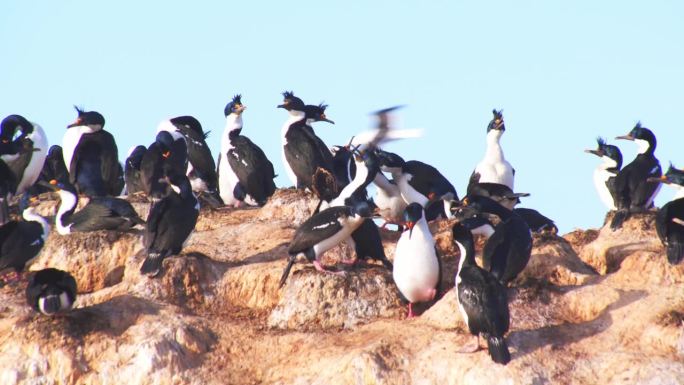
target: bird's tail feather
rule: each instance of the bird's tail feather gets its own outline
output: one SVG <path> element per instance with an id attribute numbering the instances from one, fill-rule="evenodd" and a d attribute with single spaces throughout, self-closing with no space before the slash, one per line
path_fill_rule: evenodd
<path id="1" fill-rule="evenodd" d="M 623 210 L 625 209 L 621 210 L 618 210 L 615 214 L 611 222 L 611 228 L 614 232 L 615 231 L 622 227 L 623 222 L 629 217 L 629 210 Z"/>
<path id="2" fill-rule="evenodd" d="M 283 288 L 282 287 L 285 283 L 290 273 L 292 267 L 295 261 L 295 257 L 290 257 L 287 265 L 284 270 L 279 283 L 279 288 Z"/>
<path id="3" fill-rule="evenodd" d="M 668 261 L 671 265 L 675 265 L 681 262 L 684 256 L 684 243 L 676 242 L 669 242 L 667 246 L 667 255 Z"/>
<path id="4" fill-rule="evenodd" d="M 494 362 L 505 365 L 510 361 L 511 357 L 505 339 L 502 337 L 488 336 L 487 340 L 488 350 L 491 357 Z"/>
<path id="5" fill-rule="evenodd" d="M 158 253 L 149 253 L 142 265 L 140 269 L 140 273 L 146 275 L 151 278 L 157 276 L 161 269 L 163 260 L 166 255 L 165 253 Z"/>

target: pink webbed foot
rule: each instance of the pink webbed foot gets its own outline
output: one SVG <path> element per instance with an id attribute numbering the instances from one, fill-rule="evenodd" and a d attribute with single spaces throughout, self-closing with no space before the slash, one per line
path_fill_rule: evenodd
<path id="1" fill-rule="evenodd" d="M 429 298 L 428 301 L 430 301 L 434 300 L 435 296 L 436 296 L 437 290 L 434 288 L 430 289 L 426 292 L 427 297 Z"/>
<path id="2" fill-rule="evenodd" d="M 315 260 L 313 263 L 316 270 L 324 273 L 339 276 L 344 276 L 347 274 L 343 271 L 334 271 L 328 270 L 323 267 L 319 261 Z"/>

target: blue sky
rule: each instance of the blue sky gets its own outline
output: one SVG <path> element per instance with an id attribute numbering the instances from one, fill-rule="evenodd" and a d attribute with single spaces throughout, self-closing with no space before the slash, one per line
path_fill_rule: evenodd
<path id="1" fill-rule="evenodd" d="M 684 2 L 678 1 L 484 1 L 478 2 L 444 1 L 416 2 L 378 1 L 201 2 L 173 1 L 158 2 L 28 1 L 7 0 L 0 2 L 0 116 L 18 113 L 44 126 L 51 144 L 60 144 L 66 125 L 75 120 L 74 103 L 104 114 L 107 129 L 116 136 L 122 158 L 132 145 L 152 143 L 158 122 L 177 115 L 194 115 L 212 133 L 208 141 L 217 154 L 224 122 L 223 108 L 233 95 L 240 92 L 247 108 L 243 133 L 261 146 L 276 166 L 278 186 L 289 186 L 280 158 L 280 128 L 287 115 L 274 107 L 282 101 L 281 90 L 292 90 L 307 103 L 328 102 L 328 116 L 338 124 L 316 126 L 317 133 L 330 145 L 344 142 L 370 125 L 369 111 L 402 103 L 400 126 L 425 128 L 423 138 L 388 145 L 387 150 L 437 166 L 463 194 L 470 173 L 484 153 L 486 127 L 493 108 L 503 108 L 507 130 L 501 142 L 507 158 L 517 170 L 515 190 L 533 194 L 522 203 L 556 219 L 561 231 L 601 226 L 605 211 L 593 187 L 592 173 L 598 159 L 582 151 L 595 146 L 595 137 L 601 134 L 620 146 L 628 163 L 635 156 L 635 144 L 611 139 L 628 132 L 638 120 L 655 132 L 659 141 L 656 153 L 665 168 L 670 160 L 684 168 L 681 92 L 684 88 Z M 661 205 L 673 196 L 665 187 L 656 202 Z"/>

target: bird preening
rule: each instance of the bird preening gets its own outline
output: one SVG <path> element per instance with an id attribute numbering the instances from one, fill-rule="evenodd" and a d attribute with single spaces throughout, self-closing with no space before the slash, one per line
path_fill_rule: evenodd
<path id="1" fill-rule="evenodd" d="M 536 236 L 556 237 L 558 228 L 553 220 L 533 208 L 517 206 L 532 194 L 515 190 L 516 171 L 505 157 L 501 142 L 506 129 L 502 110 L 494 109 L 486 129 L 483 157 L 466 168 L 470 173 L 462 200 L 442 165 L 432 165 L 419 160 L 417 154 L 396 153 L 387 148 L 392 142 L 420 137 L 424 130 L 397 128 L 395 118 L 401 107 L 391 107 L 374 112 L 372 129 L 347 136 L 343 143 L 327 144 L 323 139 L 330 128 L 340 129 L 328 115 L 330 107 L 325 103 L 307 104 L 291 91 L 282 92 L 282 102 L 270 110 L 254 112 L 277 114 L 276 107 L 287 112 L 280 131 L 280 164 L 271 163 L 276 154 L 268 154 L 248 136 L 262 129 L 275 134 L 277 127 L 254 127 L 241 93 L 225 99 L 221 137 L 211 136 L 196 116 L 182 115 L 162 119 L 157 127 L 151 127 L 129 151 L 123 163 L 118 160 L 117 127 L 105 129 L 105 115 L 76 106 L 77 117 L 63 133 L 62 144 L 49 147 L 43 128 L 19 115 L 8 115 L 0 125 L 0 272 L 8 273 L 2 280 L 10 285 L 29 278 L 25 292 L 28 306 L 45 315 L 60 315 L 75 307 L 78 280 L 68 272 L 49 267 L 36 272 L 26 272 L 48 241 L 51 226 L 32 204 L 32 196 L 55 193 L 60 203 L 55 210 L 52 239 L 80 232 L 103 231 L 138 235 L 144 250 L 136 257 L 142 279 L 152 279 L 174 271 L 164 267 L 183 255 L 199 220 L 209 210 L 216 215 L 266 206 L 276 192 L 276 169 L 282 166 L 292 186 L 315 207 L 296 227 L 280 263 L 283 268 L 278 285 L 286 290 L 306 290 L 296 283 L 304 276 L 315 273 L 325 280 L 338 279 L 348 285 L 350 281 L 342 278 L 374 267 L 396 285 L 396 294 L 407 306 L 406 318 L 420 317 L 423 307 L 437 302 L 453 283 L 457 301 L 454 312 L 460 312 L 468 332 L 475 337 L 475 346 L 462 352 L 480 351 L 479 337 L 484 338 L 491 361 L 504 365 L 516 357 L 518 346 L 506 337 L 515 313 L 509 310 L 509 290 L 515 290 L 530 260 Z M 595 148 L 584 150 L 600 159 L 592 178 L 601 202 L 613 213 L 608 228 L 618 232 L 633 214 L 655 211 L 654 199 L 663 183 L 678 190 L 673 200 L 656 211 L 655 228 L 669 263 L 676 266 L 684 259 L 684 171 L 672 166 L 663 174 L 655 152 L 657 142 L 654 132 L 638 123 L 628 133 L 615 139 L 632 141 L 638 145 L 638 155 L 623 167 L 623 154 L 616 145 L 598 137 Z M 442 265 L 447 256 L 433 234 L 434 228 L 446 223 L 451 230 L 451 241 L 460 255 L 455 273 Z M 344 243 L 348 251 L 337 252 L 339 265 L 322 256 Z M 483 250 L 475 250 L 475 235 L 484 242 Z M 144 221 L 138 213 L 142 206 L 150 209 Z M 221 144 L 216 159 L 211 151 L 212 144 Z M 305 261 L 304 267 L 294 267 L 299 258 Z M 481 266 L 475 257 L 481 253 Z"/>

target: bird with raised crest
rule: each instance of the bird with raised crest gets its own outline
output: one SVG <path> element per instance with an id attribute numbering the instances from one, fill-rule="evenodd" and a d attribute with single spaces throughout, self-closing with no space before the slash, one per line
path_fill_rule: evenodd
<path id="1" fill-rule="evenodd" d="M 118 149 L 114 138 L 111 133 L 104 130 L 105 120 L 101 114 L 95 111 L 87 111 L 75 106 L 78 116 L 72 124 L 68 125 L 62 143 L 64 163 L 68 170 L 70 178 L 69 183 L 73 184 L 79 193 L 89 196 L 104 196 L 109 195 L 116 196 L 120 195 L 124 187 L 123 170 L 118 160 Z"/>
<path id="2" fill-rule="evenodd" d="M 623 139 L 633 141 L 638 145 L 638 154 L 633 161 L 621 169 L 615 178 L 615 198 L 617 210 L 611 222 L 610 228 L 614 231 L 620 228 L 625 220 L 633 213 L 646 211 L 652 207 L 654 199 L 662 186 L 658 180 L 662 174 L 660 163 L 654 154 L 657 144 L 656 137 L 650 129 L 643 127 L 639 121 L 632 130 L 626 135 L 616 137 L 616 139 Z"/>
<path id="3" fill-rule="evenodd" d="M 274 182 L 275 174 L 273 165 L 269 160 L 261 148 L 251 141 L 248 137 L 241 134 L 243 127 L 243 113 L 246 108 L 241 99 L 241 95 L 235 95 L 231 101 L 224 107 L 224 113 L 226 120 L 226 124 L 221 140 L 221 151 L 219 155 L 218 166 L 219 183 L 221 196 L 225 204 L 237 206 L 243 203 L 253 206 L 262 206 L 275 191 L 276 187 Z"/>
<path id="4" fill-rule="evenodd" d="M 616 192 L 615 187 L 615 183 L 616 177 L 622 165 L 622 156 L 621 152 L 617 146 L 608 144 L 603 138 L 599 137 L 597 140 L 597 149 L 586 149 L 585 152 L 593 154 L 599 157 L 603 161 L 594 169 L 593 179 L 595 186 L 601 200 L 609 210 L 617 210 L 615 196 Z"/>
<path id="5" fill-rule="evenodd" d="M 512 191 L 514 188 L 514 179 L 515 171 L 511 165 L 505 158 L 500 144 L 500 140 L 505 130 L 505 125 L 502 110 L 492 110 L 493 116 L 487 127 L 487 131 L 486 140 L 487 144 L 484 158 L 477 164 L 470 178 L 468 189 L 470 189 L 470 185 L 477 183 L 498 183 L 508 186 Z"/>

